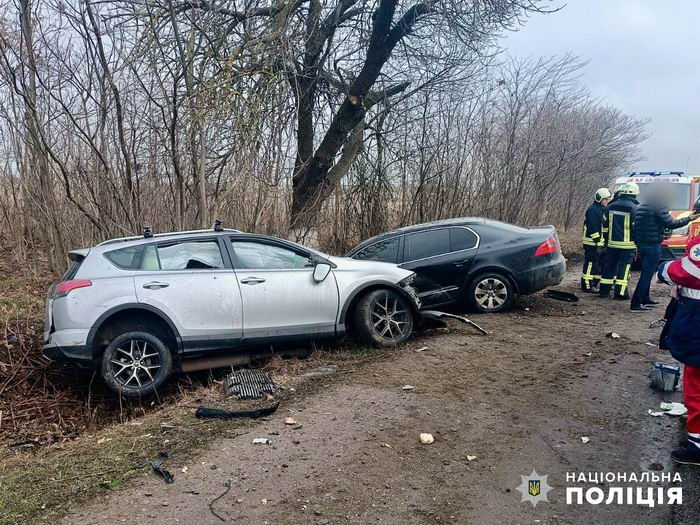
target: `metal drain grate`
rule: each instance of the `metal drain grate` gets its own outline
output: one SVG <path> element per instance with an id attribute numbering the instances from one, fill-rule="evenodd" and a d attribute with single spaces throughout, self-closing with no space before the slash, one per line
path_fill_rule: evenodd
<path id="1" fill-rule="evenodd" d="M 244 369 L 228 374 L 224 380 L 224 389 L 226 394 L 237 397 L 239 399 L 257 399 L 263 396 L 263 394 L 274 394 L 276 391 L 276 385 L 268 375 L 255 370 Z"/>

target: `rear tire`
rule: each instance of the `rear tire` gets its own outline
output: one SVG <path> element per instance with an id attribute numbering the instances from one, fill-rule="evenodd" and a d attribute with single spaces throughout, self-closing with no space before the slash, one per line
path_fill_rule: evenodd
<path id="1" fill-rule="evenodd" d="M 497 272 L 489 272 L 476 277 L 468 284 L 466 292 L 466 297 L 469 307 L 476 311 L 483 313 L 494 313 L 508 309 L 512 306 L 514 295 L 513 287 L 509 279 L 505 276 Z"/>
<path id="2" fill-rule="evenodd" d="M 410 337 L 414 323 L 414 315 L 408 300 L 399 293 L 389 289 L 379 289 L 369 293 L 360 299 L 355 308 L 354 315 L 354 327 L 356 336 L 360 343 L 367 345 L 379 347 L 392 347 L 404 342 Z"/>
<path id="3" fill-rule="evenodd" d="M 165 343 L 158 337 L 150 333 L 141 331 L 131 331 L 120 335 L 110 342 L 103 353 L 101 363 L 101 375 L 109 387 L 124 397 L 144 397 L 152 394 L 165 383 L 172 374 L 172 355 Z"/>

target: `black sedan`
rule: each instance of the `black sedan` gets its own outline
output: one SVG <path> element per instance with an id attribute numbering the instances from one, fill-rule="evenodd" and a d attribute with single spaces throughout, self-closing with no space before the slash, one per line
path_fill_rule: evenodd
<path id="1" fill-rule="evenodd" d="M 488 313 L 503 310 L 510 306 L 515 296 L 530 294 L 560 283 L 566 270 L 566 263 L 561 251 L 555 227 L 525 228 L 484 218 L 459 218 L 411 226 L 378 235 L 363 242 L 350 251 L 348 256 L 357 259 L 391 262 L 416 272 L 417 277 L 414 283 L 424 308 L 453 303 L 465 303 L 475 310 Z"/>

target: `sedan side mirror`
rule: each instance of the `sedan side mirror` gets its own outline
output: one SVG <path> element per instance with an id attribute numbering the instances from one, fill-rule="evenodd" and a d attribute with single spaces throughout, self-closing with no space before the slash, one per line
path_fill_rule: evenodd
<path id="1" fill-rule="evenodd" d="M 314 280 L 319 283 L 325 280 L 329 274 L 331 270 L 331 265 L 326 263 L 317 263 L 314 269 L 313 276 Z"/>

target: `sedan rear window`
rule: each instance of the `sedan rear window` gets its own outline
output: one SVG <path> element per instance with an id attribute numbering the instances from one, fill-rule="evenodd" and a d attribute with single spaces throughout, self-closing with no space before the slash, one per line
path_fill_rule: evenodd
<path id="1" fill-rule="evenodd" d="M 468 229 L 464 228 L 450 228 L 450 251 L 458 251 L 473 248 L 477 245 L 477 237 L 475 233 Z"/>
<path id="2" fill-rule="evenodd" d="M 450 233 L 448 228 L 441 228 L 407 235 L 406 240 L 407 244 L 406 257 L 406 262 L 444 254 L 450 252 Z"/>
<path id="3" fill-rule="evenodd" d="M 399 243 L 400 237 L 396 237 L 391 239 L 376 242 L 365 248 L 353 256 L 353 258 L 363 260 L 369 260 L 383 262 L 397 263 Z"/>

